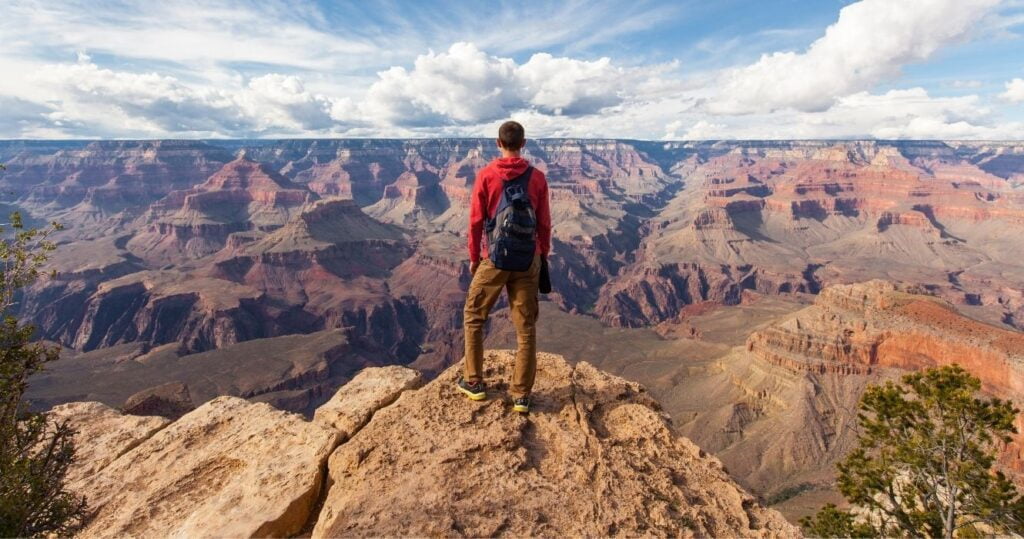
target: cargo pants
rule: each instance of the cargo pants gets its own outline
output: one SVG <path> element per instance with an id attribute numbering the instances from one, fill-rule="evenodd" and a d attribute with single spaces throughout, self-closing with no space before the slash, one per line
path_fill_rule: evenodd
<path id="1" fill-rule="evenodd" d="M 529 269 L 521 272 L 498 270 L 489 259 L 484 258 L 473 276 L 467 295 L 464 312 L 465 353 L 464 360 L 464 378 L 470 382 L 483 381 L 483 336 L 484 326 L 492 309 L 503 289 L 507 290 L 512 320 L 516 329 L 518 346 L 512 384 L 510 392 L 514 398 L 529 396 L 533 386 L 536 372 L 536 323 L 538 315 L 538 287 L 541 263 L 540 256 L 536 255 Z"/>

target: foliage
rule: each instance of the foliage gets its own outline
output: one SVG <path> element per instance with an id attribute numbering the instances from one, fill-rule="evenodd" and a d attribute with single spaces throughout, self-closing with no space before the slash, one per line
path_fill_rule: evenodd
<path id="1" fill-rule="evenodd" d="M 12 312 L 19 290 L 35 281 L 54 246 L 48 237 L 61 227 L 55 224 L 43 230 L 25 229 L 20 216 L 12 214 L 9 231 L 0 228 L 0 350 L 0 537 L 38 536 L 48 534 L 69 535 L 79 527 L 85 514 L 85 501 L 67 492 L 64 485 L 65 476 L 74 456 L 70 426 L 51 422 L 45 415 L 30 413 L 23 402 L 29 376 L 40 371 L 46 362 L 58 359 L 58 350 L 32 341 L 34 327 L 20 324 Z"/>
<path id="2" fill-rule="evenodd" d="M 1024 533 L 1024 500 L 1010 480 L 993 468 L 1002 445 L 1016 432 L 1014 421 L 1019 411 L 1006 401 L 979 397 L 980 381 L 958 366 L 953 365 L 909 374 L 903 377 L 902 384 L 887 383 L 869 388 L 861 398 L 859 420 L 861 430 L 858 447 L 839 465 L 838 487 L 854 508 L 852 513 L 828 505 L 814 517 L 801 522 L 810 534 L 821 536 L 878 536 L 951 537 L 990 534 Z"/>
<path id="3" fill-rule="evenodd" d="M 804 517 L 799 521 L 809 536 L 816 537 L 849 537 L 853 538 L 872 537 L 877 534 L 872 526 L 857 521 L 852 513 L 838 509 L 836 505 L 829 503 L 812 517 Z"/>

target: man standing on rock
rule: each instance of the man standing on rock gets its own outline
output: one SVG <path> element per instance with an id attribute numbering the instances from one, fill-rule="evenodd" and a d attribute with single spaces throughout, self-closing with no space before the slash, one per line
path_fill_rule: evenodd
<path id="1" fill-rule="evenodd" d="M 483 329 L 491 310 L 504 288 L 507 292 L 512 319 L 516 328 L 518 347 L 511 391 L 514 401 L 513 410 L 522 413 L 530 412 L 530 396 L 536 373 L 536 323 L 538 315 L 538 295 L 542 271 L 546 274 L 546 258 L 550 250 L 551 225 L 548 188 L 544 173 L 532 167 L 520 154 L 526 140 L 523 126 L 516 121 L 507 121 L 499 127 L 497 144 L 502 156 L 494 160 L 478 173 L 473 188 L 469 226 L 469 252 L 472 277 L 464 309 L 465 354 L 463 375 L 458 382 L 458 388 L 472 400 L 486 400 L 486 388 L 483 379 Z M 480 242 L 486 232 L 486 242 Z"/>

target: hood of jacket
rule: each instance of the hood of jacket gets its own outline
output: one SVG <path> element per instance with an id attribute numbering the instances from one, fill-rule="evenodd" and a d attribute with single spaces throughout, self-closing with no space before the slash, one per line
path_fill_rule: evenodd
<path id="1" fill-rule="evenodd" d="M 524 173 L 529 166 L 529 162 L 525 159 L 521 157 L 501 157 L 492 161 L 491 166 L 500 178 L 506 181 L 515 178 Z"/>

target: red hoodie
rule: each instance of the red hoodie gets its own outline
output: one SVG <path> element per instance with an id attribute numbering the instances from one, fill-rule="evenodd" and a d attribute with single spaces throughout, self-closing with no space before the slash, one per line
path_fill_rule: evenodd
<path id="1" fill-rule="evenodd" d="M 487 248 L 481 241 L 486 221 L 494 215 L 501 198 L 504 182 L 519 176 L 528 168 L 530 162 L 520 157 L 502 157 L 494 160 L 477 174 L 472 193 L 469 228 L 469 250 L 470 260 L 474 263 L 488 256 Z M 528 195 L 537 217 L 537 253 L 547 257 L 550 250 L 551 222 L 547 181 L 543 172 L 534 168 L 529 181 Z"/>

